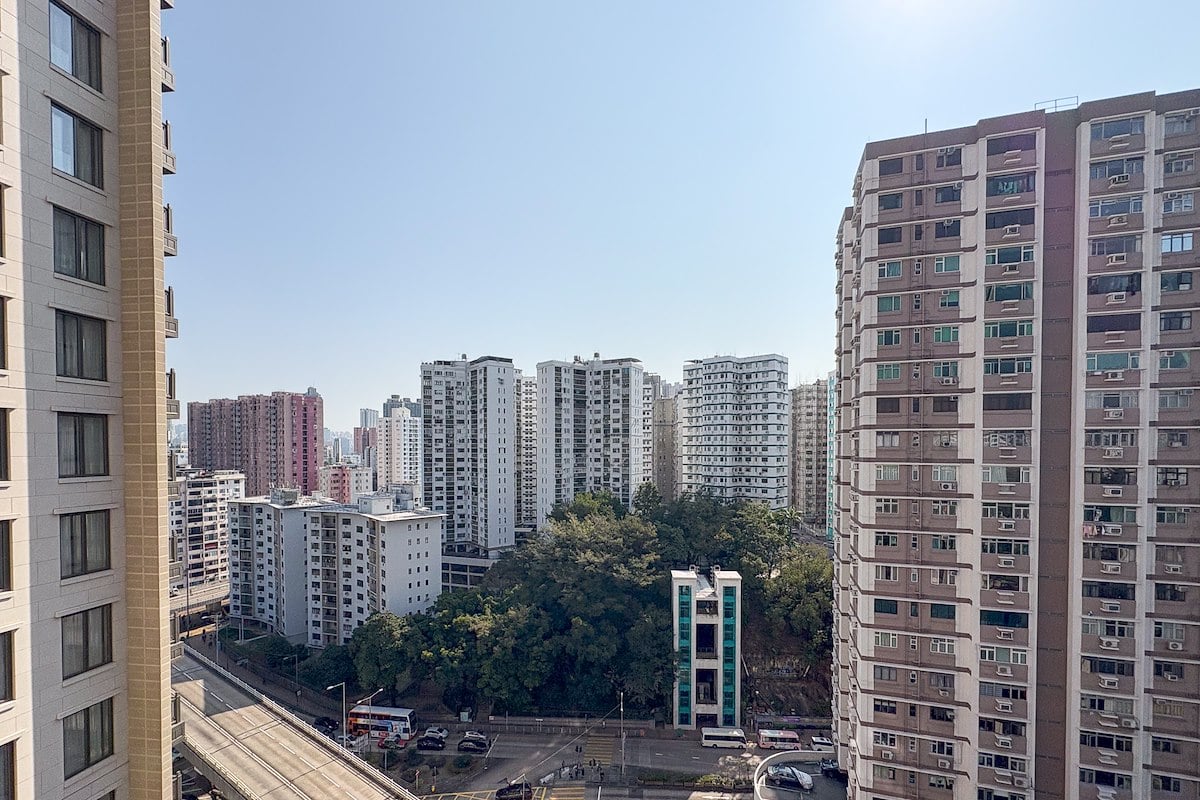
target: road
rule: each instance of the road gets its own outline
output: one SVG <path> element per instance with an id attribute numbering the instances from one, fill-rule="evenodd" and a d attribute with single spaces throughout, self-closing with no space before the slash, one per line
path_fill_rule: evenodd
<path id="1" fill-rule="evenodd" d="M 266 800 L 323 800 L 334 797 L 356 800 L 389 800 L 396 795 L 365 776 L 318 736 L 301 731 L 275 714 L 254 697 L 189 655 L 185 655 L 172 665 L 172 685 L 181 699 L 186 742 L 222 771 L 235 776 L 257 797 Z"/>

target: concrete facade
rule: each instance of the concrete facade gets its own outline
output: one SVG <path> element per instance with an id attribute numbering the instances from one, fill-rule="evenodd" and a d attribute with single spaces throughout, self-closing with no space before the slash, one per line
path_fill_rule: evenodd
<path id="1" fill-rule="evenodd" d="M 373 471 L 370 467 L 343 463 L 322 466 L 319 471 L 319 487 L 318 496 L 345 504 L 357 502 L 358 496 L 373 493 L 375 483 Z"/>
<path id="2" fill-rule="evenodd" d="M 377 423 L 375 458 L 375 472 L 377 486 L 382 489 L 394 484 L 409 484 L 414 487 L 418 503 L 421 499 L 422 439 L 422 416 L 414 416 L 408 408 L 400 404 L 390 408 L 390 414 L 380 417 Z"/>
<path id="3" fill-rule="evenodd" d="M 824 528 L 826 518 L 828 454 L 828 381 L 823 379 L 810 384 L 802 385 L 791 389 L 791 505 L 800 515 L 805 525 Z"/>
<path id="4" fill-rule="evenodd" d="M 517 417 L 516 434 L 517 440 L 515 478 L 517 488 L 515 520 L 518 528 L 525 535 L 537 530 L 542 521 L 538 514 L 537 498 L 538 409 L 537 383 L 536 376 L 524 376 L 517 371 Z"/>
<path id="5" fill-rule="evenodd" d="M 673 635 L 677 660 L 677 670 L 673 695 L 673 726 L 678 729 L 693 729 L 705 727 L 740 728 L 741 720 L 741 577 L 738 572 L 715 567 L 706 575 L 693 567 L 686 570 L 671 570 Z"/>
<path id="6" fill-rule="evenodd" d="M 245 476 L 232 470 L 211 472 L 189 469 L 178 471 L 169 502 L 169 530 L 172 558 L 181 565 L 179 580 L 171 585 L 172 594 L 176 594 L 184 588 L 229 583 L 228 501 L 244 497 Z"/>

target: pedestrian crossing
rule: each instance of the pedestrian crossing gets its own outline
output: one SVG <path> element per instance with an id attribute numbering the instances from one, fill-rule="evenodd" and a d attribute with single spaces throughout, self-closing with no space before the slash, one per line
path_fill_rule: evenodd
<path id="1" fill-rule="evenodd" d="M 585 800 L 585 796 L 586 788 L 582 785 L 564 785 L 551 788 L 550 793 L 550 800 Z"/>
<path id="2" fill-rule="evenodd" d="M 582 761 L 584 765 L 588 766 L 594 761 L 600 765 L 611 765 L 614 761 L 614 750 L 616 746 L 616 739 L 612 737 L 590 735 L 584 748 Z"/>

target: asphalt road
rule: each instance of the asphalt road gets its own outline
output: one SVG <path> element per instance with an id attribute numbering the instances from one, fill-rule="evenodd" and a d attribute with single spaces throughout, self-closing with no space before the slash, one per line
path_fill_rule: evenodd
<path id="1" fill-rule="evenodd" d="M 391 796 L 319 743 L 280 720 L 251 697 L 186 655 L 172 666 L 173 687 L 183 700 L 183 716 L 189 743 L 207 752 L 225 771 L 235 775 L 260 797 L 318 800 L 334 797 L 362 800 L 382 800 Z"/>

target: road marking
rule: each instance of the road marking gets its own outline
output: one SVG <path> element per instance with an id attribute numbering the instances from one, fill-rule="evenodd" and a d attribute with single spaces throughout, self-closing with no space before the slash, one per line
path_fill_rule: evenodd
<path id="1" fill-rule="evenodd" d="M 332 785 L 338 789 L 342 789 L 341 785 L 324 773 L 319 773 L 323 777 Z"/>

